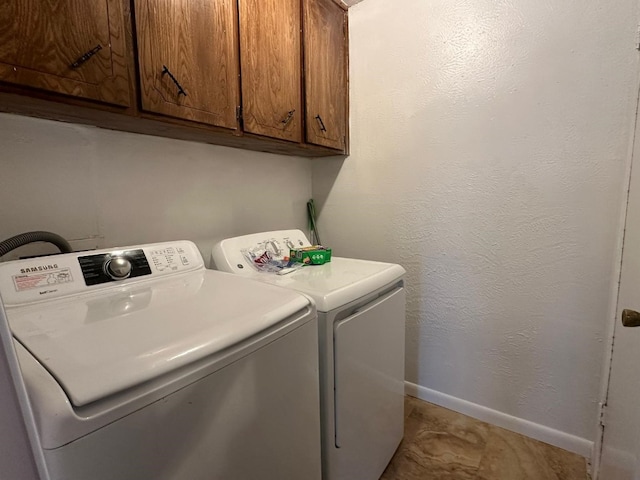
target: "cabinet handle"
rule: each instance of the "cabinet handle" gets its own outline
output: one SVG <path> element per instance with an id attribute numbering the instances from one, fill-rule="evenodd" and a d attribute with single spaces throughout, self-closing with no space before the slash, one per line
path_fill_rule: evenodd
<path id="1" fill-rule="evenodd" d="M 290 122 L 294 115 L 295 111 L 295 109 L 288 112 L 286 117 L 283 119 L 281 123 L 285 125 L 285 126 Z"/>
<path id="2" fill-rule="evenodd" d="M 325 132 L 327 131 L 324 124 L 322 119 L 320 115 L 319 114 L 314 118 L 319 121 L 318 122 L 320 126 L 320 130 L 323 132 Z"/>
<path id="3" fill-rule="evenodd" d="M 102 47 L 99 43 L 97 46 L 85 53 L 81 56 L 74 62 L 70 64 L 70 68 L 74 69 L 79 67 L 87 61 L 102 49 Z"/>
<path id="4" fill-rule="evenodd" d="M 623 326 L 628 327 L 636 327 L 640 326 L 640 313 L 634 310 L 624 309 L 622 313 L 622 320 Z"/>
<path id="5" fill-rule="evenodd" d="M 187 94 L 183 88 L 178 81 L 165 65 L 163 65 L 162 75 L 167 74 L 174 83 L 178 89 L 178 95 L 182 95 L 187 96 Z"/>

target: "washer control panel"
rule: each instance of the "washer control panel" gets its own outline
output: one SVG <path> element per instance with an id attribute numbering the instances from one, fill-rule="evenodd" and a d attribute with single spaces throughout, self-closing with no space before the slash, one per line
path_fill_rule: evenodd
<path id="1" fill-rule="evenodd" d="M 78 257 L 78 261 L 86 284 L 88 286 L 151 274 L 152 272 L 144 252 L 142 249 L 118 251 Z"/>
<path id="2" fill-rule="evenodd" d="M 148 250 L 151 263 L 156 271 L 161 272 L 175 272 L 191 266 L 194 264 L 194 260 L 186 249 L 179 245 L 164 245 L 160 248 L 153 248 Z"/>
<path id="3" fill-rule="evenodd" d="M 11 306 L 67 296 L 133 282 L 138 282 L 192 271 L 205 270 L 203 259 L 196 245 L 188 241 L 169 242 L 126 247 L 119 249 L 107 249 L 89 252 L 79 252 L 0 263 L 0 293 L 5 304 Z"/>

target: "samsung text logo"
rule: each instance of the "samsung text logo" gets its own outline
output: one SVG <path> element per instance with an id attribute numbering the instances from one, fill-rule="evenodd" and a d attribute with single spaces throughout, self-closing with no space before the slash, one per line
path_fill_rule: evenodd
<path id="1" fill-rule="evenodd" d="M 47 265 L 41 265 L 34 267 L 28 267 L 20 269 L 20 273 L 23 274 L 38 272 L 41 272 L 49 270 L 53 270 L 58 268 L 58 264 L 49 264 Z"/>

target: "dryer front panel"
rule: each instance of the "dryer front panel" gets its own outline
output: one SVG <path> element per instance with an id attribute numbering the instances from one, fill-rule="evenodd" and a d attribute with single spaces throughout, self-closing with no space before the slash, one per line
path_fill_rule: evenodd
<path id="1" fill-rule="evenodd" d="M 337 451 L 335 469 L 331 480 L 361 480 L 379 478 L 391 458 L 403 436 L 404 400 L 405 289 L 398 288 L 366 305 L 350 316 L 336 323 L 334 327 L 335 413 L 335 444 Z"/>

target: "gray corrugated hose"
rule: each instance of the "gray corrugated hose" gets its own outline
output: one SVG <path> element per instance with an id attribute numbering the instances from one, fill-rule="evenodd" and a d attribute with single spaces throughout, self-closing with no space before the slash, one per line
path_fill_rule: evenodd
<path id="1" fill-rule="evenodd" d="M 0 242 L 0 257 L 19 247 L 30 243 L 39 242 L 46 242 L 51 243 L 58 247 L 62 253 L 70 253 L 73 251 L 69 243 L 62 237 L 54 233 L 45 231 L 34 231 L 32 232 L 22 233 Z"/>

